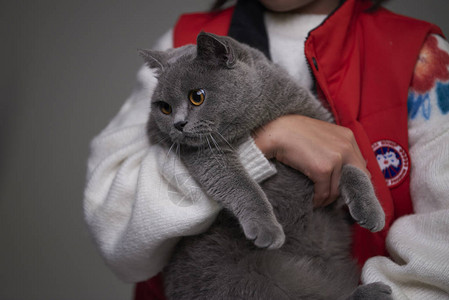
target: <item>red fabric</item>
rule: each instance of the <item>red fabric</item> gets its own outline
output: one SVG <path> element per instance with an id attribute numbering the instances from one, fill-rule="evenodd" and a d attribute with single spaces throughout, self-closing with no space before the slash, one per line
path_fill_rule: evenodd
<path id="1" fill-rule="evenodd" d="M 164 300 L 166 299 L 164 294 L 162 277 L 160 273 L 158 275 L 146 281 L 140 282 L 136 284 L 134 292 L 134 299 L 139 300 Z"/>
<path id="2" fill-rule="evenodd" d="M 409 174 L 396 187 L 388 188 L 371 146 L 375 141 L 388 140 L 398 143 L 407 153 L 408 147 L 407 110 L 407 96 L 414 68 L 421 48 L 428 34 L 432 32 L 441 33 L 439 29 L 428 23 L 396 15 L 385 10 L 381 9 L 373 13 L 365 13 L 366 9 L 371 5 L 370 1 L 347 0 L 340 8 L 336 14 L 330 16 L 323 25 L 311 32 L 305 46 L 305 52 L 317 82 L 333 112 L 338 124 L 350 128 L 353 132 L 362 153 L 368 163 L 367 167 L 371 173 L 376 192 L 386 214 L 386 225 L 384 230 L 378 233 L 372 233 L 358 226 L 354 226 L 354 236 L 353 251 L 361 266 L 370 257 L 378 255 L 387 255 L 385 248 L 385 238 L 393 220 L 403 215 L 413 213 L 409 187 Z"/>
<path id="3" fill-rule="evenodd" d="M 232 15 L 234 11 L 234 6 L 221 11 L 209 13 L 195 13 L 182 15 L 179 19 L 174 29 L 173 38 L 173 44 L 175 48 L 189 44 L 196 44 L 196 38 L 199 32 L 204 31 L 220 35 L 227 35 L 231 23 Z"/>
<path id="4" fill-rule="evenodd" d="M 386 228 L 379 233 L 372 233 L 358 225 L 354 226 L 354 240 L 353 253 L 361 265 L 369 258 L 378 255 L 387 255 L 385 248 L 385 238 L 393 220 L 403 215 L 413 213 L 409 188 L 409 174 L 400 184 L 393 188 L 388 188 L 371 146 L 375 142 L 382 140 L 390 140 L 399 144 L 403 149 L 408 150 L 407 110 L 407 96 L 413 72 L 421 47 L 429 33 L 443 34 L 438 28 L 431 24 L 394 14 L 384 9 L 371 13 L 364 13 L 372 2 L 361 0 L 348 0 L 319 27 L 310 33 L 305 45 L 305 53 L 317 83 L 317 88 L 328 102 L 338 124 L 349 128 L 353 131 L 360 149 L 368 164 L 377 195 L 386 214 Z M 223 35 L 227 35 L 233 11 L 233 7 L 218 13 L 185 14 L 179 19 L 174 31 L 174 46 L 178 47 L 190 43 L 195 43 L 197 34 L 202 31 Z M 152 289 L 152 293 L 148 292 L 136 293 L 136 300 L 161 299 L 162 288 L 153 285 L 161 283 L 159 275 L 156 280 L 152 279 L 146 283 L 140 283 L 137 287 Z"/>

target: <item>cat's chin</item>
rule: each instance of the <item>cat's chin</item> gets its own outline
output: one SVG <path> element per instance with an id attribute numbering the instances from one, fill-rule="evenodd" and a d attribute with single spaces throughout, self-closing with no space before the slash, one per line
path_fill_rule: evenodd
<path id="1" fill-rule="evenodd" d="M 170 136 L 172 142 L 178 144 L 190 147 L 203 147 L 201 146 L 207 145 L 207 139 L 200 135 L 194 135 L 182 133 L 172 133 Z"/>

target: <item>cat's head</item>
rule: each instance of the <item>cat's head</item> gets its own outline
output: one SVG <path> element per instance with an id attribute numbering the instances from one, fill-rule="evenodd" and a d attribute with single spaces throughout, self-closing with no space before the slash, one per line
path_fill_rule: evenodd
<path id="1" fill-rule="evenodd" d="M 240 137 L 252 129 L 251 119 L 248 108 L 254 103 L 250 103 L 260 94 L 260 81 L 253 65 L 254 59 L 251 48 L 241 44 L 228 37 L 222 37 L 207 33 L 200 33 L 197 38 L 197 46 L 191 45 L 162 52 L 158 51 L 142 50 L 140 52 L 149 67 L 156 70 L 158 81 L 152 99 L 149 130 L 156 130 L 164 138 L 168 138 L 173 142 L 193 146 L 201 146 L 214 140 L 220 143 L 225 139 L 229 141 Z"/>

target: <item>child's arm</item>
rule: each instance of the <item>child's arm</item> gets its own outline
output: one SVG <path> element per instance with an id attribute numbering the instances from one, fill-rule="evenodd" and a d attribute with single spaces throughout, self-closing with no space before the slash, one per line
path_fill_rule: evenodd
<path id="1" fill-rule="evenodd" d="M 106 262 L 119 278 L 127 282 L 135 282 L 144 280 L 158 273 L 169 259 L 172 249 L 181 236 L 201 233 L 208 228 L 220 208 L 215 201 L 209 200 L 198 187 L 176 155 L 159 145 L 150 145 L 145 131 L 149 114 L 150 100 L 156 81 L 150 68 L 144 67 L 138 73 L 138 86 L 108 126 L 92 141 L 84 199 L 84 208 L 86 221 L 97 245 Z M 264 157 L 251 139 L 238 149 L 240 159 L 252 178 L 259 182 L 273 174 L 275 170 Z M 156 48 L 162 50 L 171 47 L 171 31 L 161 39 Z"/>

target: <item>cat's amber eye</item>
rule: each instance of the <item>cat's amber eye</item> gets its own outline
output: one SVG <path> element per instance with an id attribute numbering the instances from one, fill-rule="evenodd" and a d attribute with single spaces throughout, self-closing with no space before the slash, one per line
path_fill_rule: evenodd
<path id="1" fill-rule="evenodd" d="M 161 112 L 167 115 L 171 114 L 172 112 L 172 108 L 168 103 L 164 102 L 160 102 L 160 108 Z"/>
<path id="2" fill-rule="evenodd" d="M 190 91 L 188 96 L 191 103 L 196 106 L 203 104 L 206 94 L 205 96 L 205 91 L 202 89 L 195 89 Z"/>

